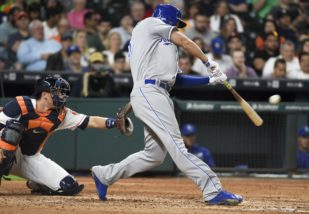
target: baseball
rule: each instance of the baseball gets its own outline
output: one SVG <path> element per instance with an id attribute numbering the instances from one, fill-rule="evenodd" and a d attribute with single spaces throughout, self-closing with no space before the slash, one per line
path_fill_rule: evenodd
<path id="1" fill-rule="evenodd" d="M 281 100 L 281 96 L 277 94 L 270 96 L 269 99 L 269 103 L 270 103 L 274 105 L 279 104 Z"/>

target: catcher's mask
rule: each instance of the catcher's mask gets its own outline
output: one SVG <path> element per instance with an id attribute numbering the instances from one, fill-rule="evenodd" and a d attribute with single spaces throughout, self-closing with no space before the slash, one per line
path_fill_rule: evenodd
<path id="1" fill-rule="evenodd" d="M 69 97 L 68 95 L 70 91 L 70 84 L 64 79 L 60 77 L 56 77 L 48 76 L 46 77 L 38 80 L 38 82 L 36 90 L 36 94 L 41 94 L 43 91 L 50 92 L 52 97 L 53 103 L 56 109 L 61 109 L 65 106 L 66 102 Z"/>

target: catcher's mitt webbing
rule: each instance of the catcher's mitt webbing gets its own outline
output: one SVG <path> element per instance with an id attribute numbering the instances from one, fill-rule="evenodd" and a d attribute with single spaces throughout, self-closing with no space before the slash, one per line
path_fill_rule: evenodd
<path id="1" fill-rule="evenodd" d="M 131 136 L 133 132 L 134 128 L 133 124 L 131 120 L 128 116 L 126 115 L 132 111 L 132 107 L 130 103 L 129 101 L 122 109 L 121 107 L 117 113 L 117 117 L 116 122 L 118 130 L 123 134 L 127 136 Z"/>

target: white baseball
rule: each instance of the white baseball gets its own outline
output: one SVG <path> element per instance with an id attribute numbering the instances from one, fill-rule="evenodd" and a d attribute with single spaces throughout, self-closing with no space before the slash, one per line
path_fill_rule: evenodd
<path id="1" fill-rule="evenodd" d="M 279 104 L 281 100 L 281 96 L 277 94 L 270 96 L 269 99 L 269 103 L 270 103 L 274 105 Z"/>

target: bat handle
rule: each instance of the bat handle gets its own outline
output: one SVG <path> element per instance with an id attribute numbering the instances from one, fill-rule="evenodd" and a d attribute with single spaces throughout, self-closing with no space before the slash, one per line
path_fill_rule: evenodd
<path id="1" fill-rule="evenodd" d="M 233 89 L 231 85 L 226 81 L 224 81 L 223 84 L 228 90 L 232 90 Z"/>

